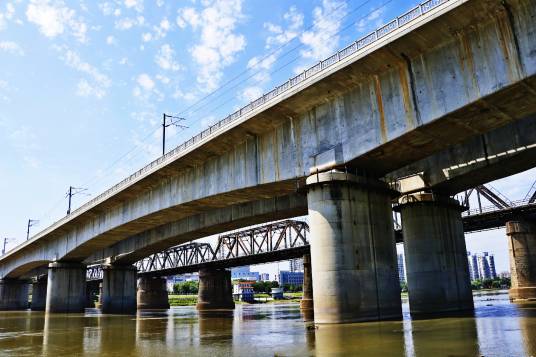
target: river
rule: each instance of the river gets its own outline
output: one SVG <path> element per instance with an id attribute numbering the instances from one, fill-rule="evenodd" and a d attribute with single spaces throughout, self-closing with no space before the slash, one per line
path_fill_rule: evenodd
<path id="1" fill-rule="evenodd" d="M 17 312 L 0 312 L 0 356 L 159 356 L 316 356 L 515 356 L 536 356 L 536 305 L 514 305 L 509 302 L 507 292 L 475 294 L 475 312 L 473 316 L 410 320 L 407 301 L 403 303 L 404 321 L 315 326 L 309 321 L 304 321 L 297 304 L 275 304 L 237 305 L 235 311 L 199 315 L 194 307 L 175 307 L 167 311 L 141 312 L 136 316 L 102 315 L 96 309 L 87 309 L 85 314 L 60 314 L 46 315 L 40 312 L 21 311 Z"/>

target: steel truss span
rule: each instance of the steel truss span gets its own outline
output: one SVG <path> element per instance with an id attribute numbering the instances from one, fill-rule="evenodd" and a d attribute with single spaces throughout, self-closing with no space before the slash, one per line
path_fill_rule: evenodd
<path id="1" fill-rule="evenodd" d="M 189 243 L 177 246 L 152 255 L 135 263 L 140 275 L 160 276 L 180 274 L 194 272 L 206 267 L 219 268 L 227 268 L 245 265 L 258 264 L 300 257 L 309 251 L 309 244 L 308 237 L 309 227 L 305 221 L 286 220 L 256 227 L 219 236 L 215 246 L 208 243 Z M 102 280 L 102 265 L 90 265 L 87 270 L 87 280 Z"/>

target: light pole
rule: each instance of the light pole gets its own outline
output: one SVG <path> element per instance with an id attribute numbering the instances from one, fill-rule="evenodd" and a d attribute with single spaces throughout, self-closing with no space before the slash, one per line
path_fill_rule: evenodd
<path id="1" fill-rule="evenodd" d="M 66 195 L 67 198 L 68 196 L 68 207 L 67 214 L 68 216 L 71 212 L 71 208 L 72 196 L 73 196 L 87 190 L 87 188 L 79 188 L 71 186 L 69 186 L 69 189 Z"/>
<path id="2" fill-rule="evenodd" d="M 162 147 L 162 157 L 165 153 L 165 142 L 166 128 L 172 125 L 173 125 L 180 128 L 187 128 L 187 126 L 179 124 L 178 123 L 179 121 L 183 121 L 186 119 L 184 118 L 175 116 L 166 114 L 167 113 L 163 113 L 162 130 L 163 128 Z M 167 119 L 171 119 L 168 123 Z"/>
<path id="3" fill-rule="evenodd" d="M 2 253 L 2 255 L 4 255 L 6 251 L 6 247 L 7 241 L 12 239 L 14 238 L 4 238 Z"/>
<path id="4" fill-rule="evenodd" d="M 29 238 L 30 227 L 31 227 L 38 224 L 39 222 L 39 220 L 28 219 L 30 220 L 28 220 L 27 231 L 27 241 Z"/>

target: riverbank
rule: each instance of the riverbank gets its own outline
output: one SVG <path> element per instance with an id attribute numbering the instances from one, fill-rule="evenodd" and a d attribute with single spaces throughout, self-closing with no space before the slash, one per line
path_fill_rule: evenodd
<path id="1" fill-rule="evenodd" d="M 285 293 L 283 299 L 273 300 L 269 294 L 254 294 L 255 302 L 250 303 L 239 301 L 235 301 L 235 304 L 278 304 L 295 303 L 300 302 L 303 294 L 300 292 L 295 293 Z M 184 295 L 170 294 L 168 298 L 170 306 L 195 306 L 197 303 L 197 295 Z"/>

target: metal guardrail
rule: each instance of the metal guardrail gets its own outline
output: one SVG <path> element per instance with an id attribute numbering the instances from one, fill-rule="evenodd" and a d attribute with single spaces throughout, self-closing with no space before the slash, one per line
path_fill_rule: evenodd
<path id="1" fill-rule="evenodd" d="M 511 207 L 502 208 L 498 208 L 498 207 L 494 205 L 486 206 L 482 207 L 482 209 L 478 208 L 466 210 L 467 211 L 462 212 L 462 217 L 471 216 L 487 213 L 493 212 L 504 211 L 517 208 L 526 206 L 535 205 L 536 207 L 536 203 L 532 203 L 527 199 L 521 200 L 511 201 Z"/>
<path id="2" fill-rule="evenodd" d="M 53 224 L 35 235 L 43 235 L 51 231 L 66 221 L 71 217 L 79 214 L 101 202 L 113 195 L 114 193 L 127 186 L 145 173 L 165 162 L 169 161 L 183 151 L 204 139 L 219 131 L 230 123 L 235 121 L 260 106 L 279 96 L 305 80 L 322 72 L 350 55 L 355 53 L 369 46 L 397 29 L 410 23 L 442 4 L 453 0 L 429 0 L 420 4 L 394 19 L 383 26 L 361 38 L 292 78 L 233 113 L 178 146 L 164 155 L 155 160 L 94 198 L 73 211 L 70 216 L 64 217 Z"/>

